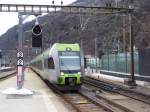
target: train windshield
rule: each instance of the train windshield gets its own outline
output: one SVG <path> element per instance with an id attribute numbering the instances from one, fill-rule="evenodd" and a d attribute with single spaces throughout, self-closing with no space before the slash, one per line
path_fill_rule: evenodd
<path id="1" fill-rule="evenodd" d="M 62 53 L 61 51 L 61 54 L 59 58 L 60 58 L 60 66 L 61 70 L 79 70 L 80 68 L 80 57 L 78 52 L 71 52 L 63 53 L 65 52 Z"/>
<path id="2" fill-rule="evenodd" d="M 60 58 L 60 65 L 61 69 L 80 69 L 80 59 L 78 55 L 78 57 L 76 56 L 72 57 L 68 57 L 64 56 L 66 57 L 62 56 Z"/>

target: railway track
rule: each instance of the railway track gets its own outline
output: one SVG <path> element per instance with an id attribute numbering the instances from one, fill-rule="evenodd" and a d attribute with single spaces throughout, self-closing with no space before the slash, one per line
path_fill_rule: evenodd
<path id="1" fill-rule="evenodd" d="M 58 90 L 57 89 L 57 88 L 47 81 L 46 80 L 46 84 L 56 93 L 62 98 L 76 110 L 74 111 L 81 112 L 135 112 L 127 108 L 123 107 L 119 105 L 117 105 L 117 106 L 111 103 L 104 99 L 97 98 L 97 97 L 94 92 L 90 93 L 85 91 L 85 90 L 70 92 L 62 92 Z"/>
<path id="2" fill-rule="evenodd" d="M 97 97 L 97 95 L 92 92 L 93 94 L 92 96 L 91 93 L 87 92 L 89 93 L 84 92 L 86 91 L 84 90 L 85 91 L 81 94 L 84 94 L 84 96 L 90 98 L 90 99 L 95 101 L 106 108 L 110 109 L 109 110 L 108 112 L 135 112 L 127 108 L 120 105 L 118 105 L 112 102 L 110 102 L 106 99 L 104 98 Z"/>
<path id="3" fill-rule="evenodd" d="M 115 105 L 112 103 L 111 103 L 104 99 L 97 98 L 97 96 L 95 94 L 83 91 L 73 92 L 61 92 L 54 87 L 51 86 L 53 85 L 48 84 L 50 88 L 51 88 L 68 103 L 78 112 L 135 112 L 131 110 L 120 105 Z"/>
<path id="4" fill-rule="evenodd" d="M 101 105 L 95 101 L 88 97 L 84 95 L 80 92 L 62 92 L 57 89 L 57 88 L 47 81 L 46 80 L 46 84 L 56 93 L 65 101 L 73 107 L 75 111 L 80 112 L 115 112 L 110 109 L 102 105 Z"/>
<path id="5" fill-rule="evenodd" d="M 96 93 L 95 95 L 95 91 L 86 90 L 82 88 L 81 91 L 73 92 L 69 91 L 71 92 L 64 92 L 60 91 L 54 86 L 49 82 L 47 81 L 44 82 L 57 94 L 69 105 L 71 106 L 71 112 L 138 112 L 136 111 L 135 111 L 126 107 L 109 100 L 104 97 L 100 96 L 99 97 Z M 113 90 L 117 89 L 119 88 L 114 87 L 113 86 Z M 107 88 L 106 86 L 107 90 L 108 90 L 112 89 L 112 86 L 111 88 Z"/>
<path id="6" fill-rule="evenodd" d="M 150 96 L 135 92 L 134 91 L 123 88 L 117 85 L 111 84 L 113 83 L 108 83 L 103 81 L 88 77 L 86 78 L 84 78 L 84 83 L 86 83 L 102 89 L 108 91 L 112 92 L 117 93 L 124 96 L 137 100 L 150 105 Z"/>
<path id="7" fill-rule="evenodd" d="M 130 90 L 126 90 L 125 88 L 125 90 L 119 86 L 113 85 L 115 86 L 111 85 L 109 87 L 109 84 L 102 81 L 102 82 L 98 80 L 95 81 L 95 79 L 90 79 L 92 80 L 86 78 L 85 80 L 84 78 L 84 85 L 87 85 L 87 88 L 92 88 L 90 89 L 97 88 L 98 91 L 99 89 L 101 93 L 97 94 L 96 93 L 96 97 L 102 100 L 104 100 L 109 103 L 119 108 L 122 108 L 124 110 L 128 109 L 132 111 L 139 112 L 143 111 L 144 112 L 149 112 L 150 106 L 149 99 L 150 97 L 146 95 L 145 97 L 143 94 L 141 94 L 137 93 L 133 91 L 133 92 Z M 129 112 L 128 110 L 127 112 Z M 96 92 L 96 89 L 95 90 Z"/>
<path id="8" fill-rule="evenodd" d="M 15 76 L 17 72 L 15 71 L 13 72 L 8 74 L 4 76 L 2 76 L 0 77 L 0 81 L 2 81 Z"/>

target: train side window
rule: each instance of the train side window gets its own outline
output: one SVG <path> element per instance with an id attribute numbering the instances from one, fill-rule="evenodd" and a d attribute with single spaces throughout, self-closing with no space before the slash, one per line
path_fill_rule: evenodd
<path id="1" fill-rule="evenodd" d="M 54 61 L 53 58 L 49 58 L 48 61 L 48 69 L 55 69 Z"/>

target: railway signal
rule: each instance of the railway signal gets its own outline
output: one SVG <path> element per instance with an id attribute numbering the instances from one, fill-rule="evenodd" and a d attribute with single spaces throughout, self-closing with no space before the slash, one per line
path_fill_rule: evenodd
<path id="1" fill-rule="evenodd" d="M 37 20 L 37 18 L 34 26 L 33 25 L 32 32 L 32 47 L 42 47 L 42 29 Z"/>

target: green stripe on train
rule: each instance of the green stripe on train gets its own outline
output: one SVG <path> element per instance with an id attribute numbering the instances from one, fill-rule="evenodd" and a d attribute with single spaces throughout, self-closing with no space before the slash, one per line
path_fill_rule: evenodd
<path id="1" fill-rule="evenodd" d="M 79 74 L 64 74 L 66 75 L 59 76 L 58 79 L 58 84 L 66 85 L 65 84 L 65 78 L 69 78 L 73 77 L 77 78 L 76 83 L 77 84 L 81 84 L 81 75 Z"/>
<path id="2" fill-rule="evenodd" d="M 62 44 L 56 43 L 56 44 L 58 51 L 66 51 L 66 48 L 71 48 L 72 51 L 80 51 L 80 49 L 79 44 Z"/>

